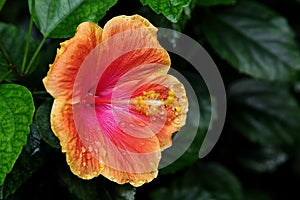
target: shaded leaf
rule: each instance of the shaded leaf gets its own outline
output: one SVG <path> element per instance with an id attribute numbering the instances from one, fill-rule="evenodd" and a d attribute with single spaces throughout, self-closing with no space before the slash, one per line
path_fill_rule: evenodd
<path id="1" fill-rule="evenodd" d="M 300 108 L 296 100 L 286 86 L 277 86 L 269 83 L 247 79 L 234 83 L 231 87 L 228 94 L 229 101 L 231 106 L 232 114 L 230 120 L 233 128 L 242 134 L 252 142 L 264 145 L 268 145 L 270 144 L 278 146 L 285 146 L 294 144 L 295 140 L 298 136 L 297 136 L 300 131 L 299 123 L 300 115 Z"/>
<path id="2" fill-rule="evenodd" d="M 96 1 L 92 0 L 75 0 L 71 1 L 65 0 L 29 0 L 30 13 L 33 17 L 34 21 L 38 28 L 45 37 L 60 38 L 65 38 L 69 37 L 73 35 L 75 31 L 77 26 L 82 22 L 87 21 L 92 21 L 97 23 L 106 13 L 117 1 L 117 0 Z"/>
<path id="3" fill-rule="evenodd" d="M 64 184 L 68 189 L 70 193 L 74 198 L 74 199 L 83 200 L 99 199 L 104 200 L 133 200 L 136 192 L 134 187 L 127 184 L 125 185 L 119 185 L 108 180 L 100 179 L 94 179 L 89 181 L 80 179 L 69 172 L 62 170 L 59 171 L 59 175 Z"/>
<path id="4" fill-rule="evenodd" d="M 52 100 L 47 100 L 37 109 L 35 118 L 38 131 L 45 142 L 47 143 L 54 148 L 60 148 L 59 140 L 58 139 L 54 134 L 51 128 L 50 119 L 50 115 L 53 102 Z"/>
<path id="5" fill-rule="evenodd" d="M 253 171 L 261 173 L 264 172 L 272 172 L 276 170 L 282 164 L 287 161 L 288 157 L 289 157 L 287 152 L 286 152 L 281 148 L 271 144 L 269 145 L 253 145 L 255 144 L 251 145 L 244 146 L 244 149 L 240 149 L 238 153 L 235 156 L 239 162 L 244 168 L 249 169 Z"/>
<path id="6" fill-rule="evenodd" d="M 179 199 L 192 200 L 210 200 L 214 199 L 223 200 L 238 200 L 242 199 L 242 191 L 241 186 L 239 182 L 235 176 L 229 171 L 225 168 L 218 164 L 214 163 L 201 163 L 200 167 L 192 168 L 186 173 L 182 176 L 174 178 L 169 187 L 162 187 L 157 189 L 150 193 L 152 199 L 159 200 L 170 199 L 175 200 Z"/>
<path id="7" fill-rule="evenodd" d="M 220 56 L 231 64 L 235 68 L 242 72 L 257 78 L 268 80 L 272 80 L 288 81 L 296 79 L 296 70 L 300 70 L 300 55 L 293 31 L 292 31 L 285 18 L 279 15 L 269 8 L 259 3 L 252 1 L 241 1 L 238 5 L 221 12 L 208 12 L 204 20 L 203 28 L 205 36 L 213 48 Z"/>
<path id="8" fill-rule="evenodd" d="M 158 14 L 162 14 L 169 20 L 173 23 L 177 23 L 181 16 L 181 14 L 184 10 L 191 2 L 191 0 L 177 0 L 173 1 L 167 0 L 140 0 L 144 6 L 147 5 L 149 5 L 151 9 L 157 13 Z"/>
<path id="9" fill-rule="evenodd" d="M 211 6 L 224 5 L 228 5 L 236 3 L 236 0 L 197 0 L 196 3 L 197 1 L 197 5 L 202 6 L 208 6 L 206 7 Z"/>
<path id="10" fill-rule="evenodd" d="M 1 11 L 6 1 L 7 0 L 0 0 L 0 11 Z"/>
<path id="11" fill-rule="evenodd" d="M 18 76 L 20 76 L 20 73 L 23 59 L 23 55 L 25 51 L 26 35 L 27 33 L 23 30 L 13 25 L 0 22 L 0 36 L 1 34 L 0 43 L 0 47 L 2 47 L 0 50 L 0 83 L 2 79 L 8 81 L 8 82 L 17 80 Z M 34 52 L 38 45 L 36 40 L 31 38 L 29 51 L 28 52 L 28 57 L 32 56 Z M 31 71 L 36 67 L 37 60 Z"/>
<path id="12" fill-rule="evenodd" d="M 245 200 L 254 200 L 252 199 L 259 200 L 272 200 L 271 196 L 269 196 L 269 194 L 263 191 L 255 190 L 248 190 L 250 191 L 246 191 L 244 197 L 245 195 Z"/>
<path id="13" fill-rule="evenodd" d="M 30 131 L 29 126 L 32 122 L 32 119 L 34 111 L 34 105 L 32 97 L 30 91 L 24 87 L 19 85 L 11 84 L 2 84 L 0 87 L 0 105 L 1 109 L 0 116 L 0 175 L 0 185 L 2 185 L 4 181 L 6 174 L 10 172 L 14 164 L 21 152 L 23 145 L 26 144 L 27 135 Z"/>
<path id="14" fill-rule="evenodd" d="M 4 183 L 3 188 L 3 197 L 6 199 L 8 196 L 13 194 L 22 184 L 26 182 L 37 169 L 39 169 L 42 163 L 43 159 L 43 154 L 41 154 L 40 149 L 40 139 L 41 139 L 36 127 L 34 123 L 31 126 L 31 132 L 28 136 L 28 140 L 14 166 L 12 170 L 7 176 Z"/>
<path id="15" fill-rule="evenodd" d="M 59 46 L 60 40 L 53 39 L 49 39 L 43 46 L 39 54 L 39 61 L 37 65 L 37 66 L 32 73 L 27 76 L 23 78 L 23 80 L 28 88 L 32 88 L 32 91 L 41 91 L 45 90 L 45 88 L 42 81 L 41 80 L 46 76 L 47 72 L 49 69 L 49 63 L 53 63 L 54 60 L 56 55 L 57 47 Z M 37 97 L 40 98 L 40 96 Z"/>

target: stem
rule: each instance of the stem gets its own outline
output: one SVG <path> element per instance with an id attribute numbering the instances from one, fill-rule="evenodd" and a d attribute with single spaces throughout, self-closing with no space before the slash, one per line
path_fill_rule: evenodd
<path id="1" fill-rule="evenodd" d="M 4 74 L 2 74 L 4 75 L 0 77 L 0 84 L 4 79 L 4 78 L 12 72 L 12 69 L 11 69 L 8 71 Z"/>
<path id="2" fill-rule="evenodd" d="M 20 74 L 19 73 L 16 69 L 15 65 L 12 63 L 12 59 L 10 57 L 8 53 L 4 47 L 1 41 L 0 42 L 0 50 L 2 53 L 8 64 L 9 72 L 11 72 L 11 71 L 15 73 L 18 78 L 20 78 Z M 5 74 L 4 74 L 5 76 L 7 75 Z"/>
<path id="3" fill-rule="evenodd" d="M 8 66 L 12 66 L 13 64 L 11 59 L 9 55 L 5 49 L 1 41 L 0 42 L 0 50 L 3 54 L 4 58 L 6 59 L 8 64 L 10 65 Z"/>
<path id="4" fill-rule="evenodd" d="M 45 42 L 47 38 L 47 37 L 44 36 L 38 47 L 34 53 L 30 61 L 29 62 L 29 63 L 26 70 L 25 71 L 23 75 L 27 74 L 35 60 L 41 49 Z"/>
<path id="5" fill-rule="evenodd" d="M 26 64 L 28 53 L 30 42 L 32 29 L 33 23 L 33 18 L 31 15 L 30 19 L 28 31 L 26 42 L 25 51 L 23 56 L 23 60 L 21 68 L 21 74 L 23 74 L 25 70 Z"/>

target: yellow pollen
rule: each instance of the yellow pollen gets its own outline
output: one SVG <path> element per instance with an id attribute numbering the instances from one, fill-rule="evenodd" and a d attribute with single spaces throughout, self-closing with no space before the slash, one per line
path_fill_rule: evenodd
<path id="1" fill-rule="evenodd" d="M 174 107 L 174 111 L 178 113 L 182 112 L 181 111 L 181 107 Z"/>
<path id="2" fill-rule="evenodd" d="M 172 104 L 173 100 L 174 102 L 174 97 L 172 96 L 168 96 L 167 100 L 165 102 L 166 105 L 168 105 Z"/>
<path id="3" fill-rule="evenodd" d="M 143 95 L 142 96 L 138 96 L 133 99 L 130 100 L 131 105 L 133 105 L 133 108 L 138 111 L 145 114 L 147 116 L 150 114 L 154 114 L 158 113 L 161 109 L 159 109 L 159 107 L 164 106 L 170 106 L 174 112 L 175 111 L 177 113 L 181 113 L 181 107 L 177 106 L 174 105 L 175 95 L 174 91 L 169 89 L 167 98 L 165 100 L 161 98 L 160 99 L 160 94 L 155 92 L 154 90 L 149 90 L 151 91 L 143 91 Z"/>
<path id="4" fill-rule="evenodd" d="M 171 88 L 168 93 L 170 97 L 171 96 L 174 96 L 175 94 L 173 90 Z"/>

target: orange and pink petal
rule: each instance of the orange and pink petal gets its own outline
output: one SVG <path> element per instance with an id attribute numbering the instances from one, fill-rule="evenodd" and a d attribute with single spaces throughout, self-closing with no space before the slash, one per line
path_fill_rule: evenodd
<path id="1" fill-rule="evenodd" d="M 43 80 L 46 89 L 55 99 L 59 99 L 69 103 L 71 103 L 74 83 L 79 69 L 82 63 L 89 53 L 101 42 L 102 34 L 102 29 L 96 24 L 92 22 L 84 22 L 79 25 L 77 29 L 76 33 L 74 37 L 62 43 L 61 44 L 61 48 L 57 50 L 57 54 L 54 63 L 50 65 L 50 68 L 47 75 Z"/>
<path id="2" fill-rule="evenodd" d="M 95 159 L 91 153 L 82 142 L 78 134 L 74 119 L 73 113 L 72 109 L 73 109 L 71 104 L 66 104 L 58 100 L 54 100 L 51 115 L 51 127 L 56 136 L 59 138 L 62 148 L 62 152 L 66 153 L 67 162 L 70 167 L 71 171 L 78 176 L 84 179 L 90 179 L 95 177 L 99 175 L 102 171 L 103 167 L 97 159 Z"/>

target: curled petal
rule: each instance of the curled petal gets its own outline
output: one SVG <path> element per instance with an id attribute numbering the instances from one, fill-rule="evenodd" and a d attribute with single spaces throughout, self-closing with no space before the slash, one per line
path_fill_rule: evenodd
<path id="1" fill-rule="evenodd" d="M 114 35 L 119 33 L 128 31 L 141 28 L 143 29 L 147 29 L 148 28 L 149 33 L 153 34 L 153 35 L 156 40 L 156 36 L 157 28 L 152 25 L 148 20 L 138 15 L 128 16 L 122 15 L 113 18 L 106 23 L 103 29 L 104 29 L 103 34 L 103 40 L 105 40 L 113 36 Z M 144 41 L 140 41 L 138 42 L 142 42 Z"/>
<path id="2" fill-rule="evenodd" d="M 138 187 L 153 180 L 153 179 L 157 177 L 158 172 L 157 168 L 150 172 L 140 173 L 130 173 L 123 171 L 116 170 L 108 167 L 105 167 L 103 171 L 102 172 L 103 176 L 104 176 L 112 181 L 116 182 L 120 184 L 129 183 L 134 186 L 137 187 Z"/>
<path id="3" fill-rule="evenodd" d="M 74 82 L 76 78 L 79 69 L 82 63 L 88 54 L 101 42 L 102 30 L 98 25 L 92 22 L 84 22 L 79 25 L 76 32 L 75 36 L 69 40 L 61 43 L 61 48 L 57 50 L 57 54 L 54 63 L 51 65 L 47 75 L 43 80 L 46 89 L 55 99 L 59 99 L 71 103 Z"/>
<path id="4" fill-rule="evenodd" d="M 171 88 L 175 95 L 174 100 L 172 103 L 172 106 L 168 106 L 165 110 L 166 119 L 167 119 L 163 127 L 158 132 L 156 135 L 160 142 L 160 145 L 162 150 L 171 146 L 172 142 L 172 138 L 173 134 L 181 129 L 185 124 L 187 115 L 188 107 L 188 103 L 185 90 L 182 84 L 174 77 L 170 75 L 166 75 L 159 78 L 158 82 L 159 82 L 164 85 L 169 85 L 169 88 Z"/>
<path id="5" fill-rule="evenodd" d="M 71 171 L 78 176 L 84 179 L 90 179 L 99 175 L 103 169 L 103 167 L 98 160 L 93 157 L 93 156 L 83 144 L 77 132 L 76 125 L 75 127 L 72 109 L 72 104 L 65 104 L 59 100 L 55 100 L 52 108 L 51 115 L 51 127 L 56 136 L 59 138 L 62 148 L 62 152 L 66 153 L 67 162 L 70 167 Z"/>

